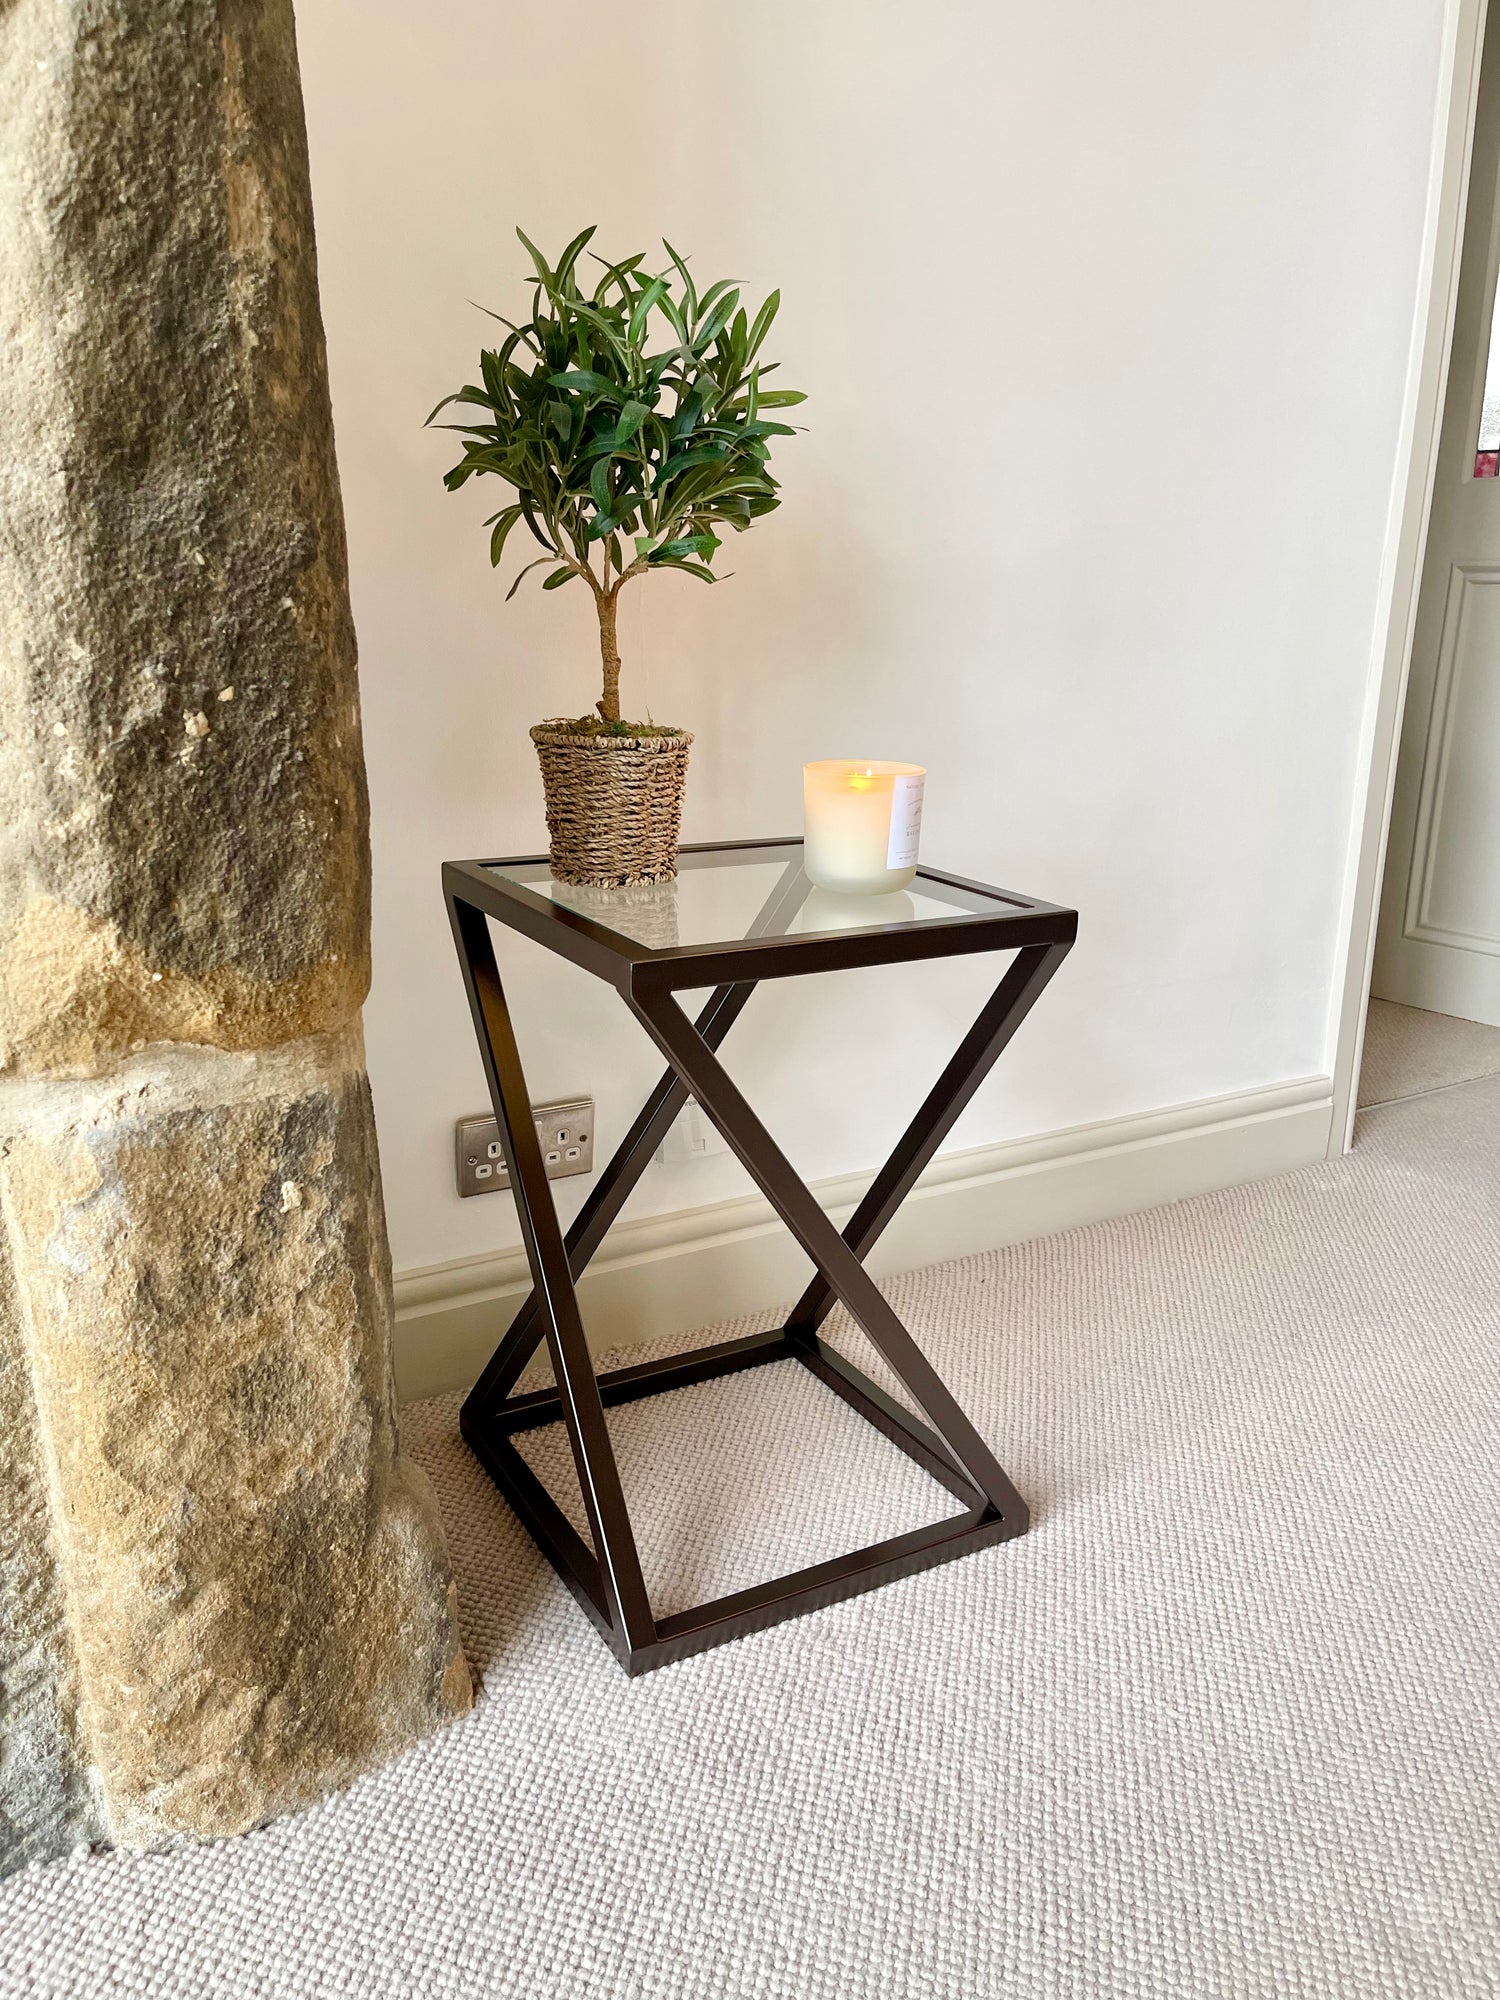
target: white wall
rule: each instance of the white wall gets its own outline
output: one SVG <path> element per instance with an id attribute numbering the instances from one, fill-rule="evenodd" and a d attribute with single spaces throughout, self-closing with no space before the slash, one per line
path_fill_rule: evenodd
<path id="1" fill-rule="evenodd" d="M 1320 1074 L 1377 582 L 1413 314 L 1442 7 L 1432 0 L 987 4 L 774 0 L 739 9 L 638 5 L 302 0 L 299 15 L 337 435 L 348 519 L 373 807 L 376 968 L 366 1024 L 397 1269 L 473 1255 L 514 1236 L 506 1198 L 459 1204 L 451 1189 L 451 1120 L 485 1101 L 437 884 L 441 859 L 542 847 L 541 790 L 525 725 L 590 702 L 597 650 L 583 593 L 503 601 L 478 524 L 502 491 L 442 492 L 448 441 L 419 428 L 437 397 L 472 375 L 488 323 L 465 300 L 513 309 L 525 267 L 513 224 L 554 248 L 589 220 L 616 253 L 669 235 L 705 272 L 784 292 L 775 344 L 810 429 L 778 455 L 785 506 L 728 550 L 731 582 L 651 578 L 621 601 L 628 704 L 695 729 L 688 837 L 796 830 L 801 762 L 817 755 L 903 756 L 928 765 L 927 857 L 1079 907 L 1080 945 L 953 1139 L 969 1146 Z M 982 963 L 767 988 L 726 1051 L 800 1167 L 827 1176 L 873 1166 L 984 992 Z M 594 1092 L 602 1144 L 617 1136 L 658 1067 L 610 993 L 517 941 L 505 955 L 534 1095 Z M 636 1209 L 661 1211 L 739 1192 L 739 1168 L 725 1159 L 649 1175 Z"/>

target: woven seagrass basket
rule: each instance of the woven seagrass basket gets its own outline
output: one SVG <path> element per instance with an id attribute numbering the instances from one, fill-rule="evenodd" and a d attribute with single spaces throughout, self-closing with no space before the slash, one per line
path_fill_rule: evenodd
<path id="1" fill-rule="evenodd" d="M 671 881 L 677 874 L 682 806 L 691 733 L 682 731 L 648 737 L 580 732 L 563 723 L 548 722 L 531 728 L 542 770 L 553 875 L 565 882 L 605 887 Z"/>

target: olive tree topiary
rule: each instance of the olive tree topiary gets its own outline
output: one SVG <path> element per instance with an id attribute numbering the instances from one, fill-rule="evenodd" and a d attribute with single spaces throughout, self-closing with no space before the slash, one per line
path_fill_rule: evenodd
<path id="1" fill-rule="evenodd" d="M 643 271 L 644 252 L 606 265 L 592 294 L 584 295 L 575 273 L 594 228 L 578 233 L 553 269 L 524 233 L 516 231 L 537 269 L 531 319 L 521 326 L 492 314 L 509 330 L 498 348 L 481 352 L 481 385 L 467 385 L 440 403 L 427 422 L 454 404 L 477 406 L 487 414 L 475 422 L 444 425 L 465 437 L 464 456 L 444 477 L 451 491 L 476 474 L 496 473 L 516 490 L 517 499 L 489 519 L 491 562 L 498 566 L 511 530 L 522 521 L 545 553 L 524 565 L 506 599 L 531 569 L 551 565 L 542 587 L 549 591 L 581 578 L 594 594 L 600 629 L 604 692 L 596 705 L 604 728 L 621 728 L 616 600 L 625 583 L 654 570 L 677 569 L 712 584 L 721 523 L 740 532 L 779 504 L 778 485 L 767 466 L 771 438 L 793 435 L 793 427 L 764 414 L 805 400 L 800 392 L 761 386 L 776 365 L 758 359 L 781 299 L 774 290 L 750 320 L 733 280 L 720 280 L 699 294 L 683 257 L 664 242 L 670 264 L 654 276 Z"/>

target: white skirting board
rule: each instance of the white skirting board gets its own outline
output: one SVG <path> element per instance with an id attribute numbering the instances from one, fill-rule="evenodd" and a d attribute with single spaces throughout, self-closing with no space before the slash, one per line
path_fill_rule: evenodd
<path id="1" fill-rule="evenodd" d="M 1328 1150 L 1333 1104 L 1330 1077 L 1298 1080 L 941 1156 L 934 1161 L 868 1260 L 876 1276 L 948 1260 L 1322 1161 Z M 687 1331 L 793 1300 L 810 1275 L 808 1263 L 763 1199 L 750 1196 L 617 1225 L 579 1285 L 590 1342 L 599 1351 Z M 515 1248 L 396 1275 L 395 1365 L 399 1394 L 405 1402 L 471 1385 L 530 1286 L 524 1251 Z M 842 1225 L 864 1191 L 868 1176 L 844 1176 L 813 1184 L 825 1209 Z"/>

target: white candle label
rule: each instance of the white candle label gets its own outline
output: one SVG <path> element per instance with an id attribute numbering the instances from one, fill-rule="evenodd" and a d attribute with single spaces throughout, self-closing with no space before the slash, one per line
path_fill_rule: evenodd
<path id="1" fill-rule="evenodd" d="M 886 867 L 894 869 L 910 867 L 917 863 L 923 804 L 924 780 L 923 775 L 896 775 L 894 779 Z"/>

